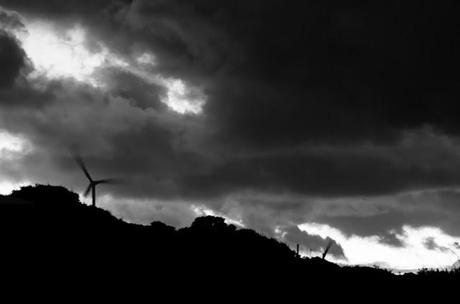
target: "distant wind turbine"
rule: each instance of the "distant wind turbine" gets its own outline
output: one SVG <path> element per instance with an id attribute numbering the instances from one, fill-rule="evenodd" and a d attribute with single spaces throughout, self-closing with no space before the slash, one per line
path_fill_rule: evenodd
<path id="1" fill-rule="evenodd" d="M 323 261 L 326 257 L 329 251 L 333 245 L 333 242 L 331 241 L 329 241 L 322 255 L 322 257 Z"/>
<path id="2" fill-rule="evenodd" d="M 94 180 L 89 173 L 89 172 L 86 166 L 81 157 L 75 157 L 75 159 L 77 163 L 80 167 L 89 181 L 89 184 L 84 193 L 84 195 L 86 198 L 91 190 L 92 194 L 92 206 L 95 207 L 96 205 L 96 186 L 100 184 L 112 184 L 116 182 L 116 180 L 114 179 L 108 179 Z"/>

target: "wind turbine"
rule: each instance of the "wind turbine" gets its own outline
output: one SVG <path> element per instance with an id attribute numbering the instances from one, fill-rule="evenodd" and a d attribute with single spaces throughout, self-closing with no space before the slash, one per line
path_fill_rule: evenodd
<path id="1" fill-rule="evenodd" d="M 77 156 L 75 159 L 77 163 L 80 167 L 89 181 L 89 184 L 84 193 L 85 198 L 89 193 L 91 190 L 92 194 L 92 206 L 95 207 L 96 205 L 96 186 L 100 184 L 110 184 L 115 182 L 117 180 L 113 179 L 108 179 L 94 180 L 89 173 L 89 172 L 85 164 L 82 159 L 82 158 Z"/>
<path id="2" fill-rule="evenodd" d="M 325 248 L 325 249 L 322 255 L 322 256 L 323 261 L 326 257 L 329 251 L 333 245 L 333 242 L 331 241 L 329 241 Z"/>

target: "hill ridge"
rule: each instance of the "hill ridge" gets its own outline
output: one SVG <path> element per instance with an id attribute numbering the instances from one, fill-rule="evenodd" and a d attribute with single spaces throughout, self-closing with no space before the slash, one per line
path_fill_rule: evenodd
<path id="1" fill-rule="evenodd" d="M 301 258 L 284 243 L 263 236 L 252 230 L 226 224 L 223 218 L 211 216 L 197 217 L 190 227 L 176 229 L 161 222 L 153 222 L 147 226 L 129 223 L 115 217 L 106 210 L 82 204 L 76 194 L 60 186 L 38 185 L 20 188 L 7 196 L 0 196 L 0 227 L 4 233 L 3 248 L 12 248 L 1 253 L 3 260 L 18 262 L 27 269 L 35 269 L 47 264 L 47 269 L 66 270 L 63 276 L 101 269 L 110 274 L 115 272 L 128 277 L 135 277 L 141 273 L 155 273 L 167 277 L 177 273 L 193 273 L 205 278 L 206 284 L 215 284 L 212 274 L 216 274 L 224 284 L 236 281 L 254 282 L 267 286 L 277 285 L 285 287 L 308 284 L 317 288 L 325 288 L 323 284 L 345 288 L 356 285 L 372 288 L 382 284 L 408 287 L 435 283 L 446 287 L 460 278 L 459 269 L 449 272 L 427 271 L 417 274 L 408 274 L 397 276 L 388 271 L 372 267 L 358 267 L 340 266 L 319 258 Z"/>

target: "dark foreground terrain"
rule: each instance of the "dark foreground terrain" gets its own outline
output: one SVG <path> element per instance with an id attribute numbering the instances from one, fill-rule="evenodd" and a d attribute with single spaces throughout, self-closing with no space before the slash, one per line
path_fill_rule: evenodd
<path id="1" fill-rule="evenodd" d="M 3 285 L 3 289 L 18 288 L 29 292 L 19 292 L 16 296 L 31 296 L 30 287 L 46 294 L 62 293 L 72 297 L 86 295 L 94 291 L 113 297 L 128 296 L 132 301 L 139 296 L 152 301 L 165 297 L 172 301 L 183 299 L 198 299 L 211 302 L 256 300 L 258 302 L 283 296 L 284 302 L 296 298 L 308 302 L 317 299 L 328 303 L 333 300 L 350 300 L 401 299 L 401 293 L 411 300 L 436 295 L 455 295 L 460 288 L 460 271 L 447 272 L 429 271 L 397 276 L 388 271 L 367 267 L 342 267 L 318 258 L 306 259 L 297 257 L 295 253 L 283 243 L 262 236 L 253 231 L 225 224 L 223 219 L 215 217 L 198 217 L 190 227 L 177 230 L 160 222 L 154 222 L 149 226 L 130 224 L 116 218 L 107 211 L 80 203 L 78 195 L 62 187 L 37 185 L 33 187 L 25 187 L 7 196 L 0 196 L 0 224 L 2 240 L 1 256 L 2 260 L 2 278 L 8 283 Z"/>

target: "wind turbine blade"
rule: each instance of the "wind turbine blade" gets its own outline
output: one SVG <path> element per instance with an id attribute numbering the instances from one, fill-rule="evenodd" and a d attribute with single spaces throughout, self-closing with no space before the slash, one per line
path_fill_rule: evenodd
<path id="1" fill-rule="evenodd" d="M 76 155 L 75 160 L 80 167 L 83 171 L 85 175 L 89 180 L 90 181 L 92 182 L 93 181 L 81 157 L 77 156 Z"/>
<path id="2" fill-rule="evenodd" d="M 322 259 L 325 259 L 329 251 L 333 244 L 333 243 L 331 240 L 327 245 L 322 255 Z"/>
<path id="3" fill-rule="evenodd" d="M 85 198 L 87 196 L 88 196 L 89 193 L 91 189 L 92 185 L 91 182 L 86 189 L 84 193 Z"/>

